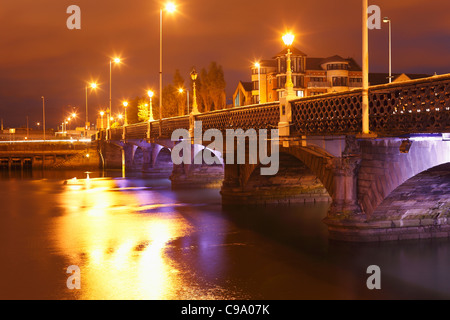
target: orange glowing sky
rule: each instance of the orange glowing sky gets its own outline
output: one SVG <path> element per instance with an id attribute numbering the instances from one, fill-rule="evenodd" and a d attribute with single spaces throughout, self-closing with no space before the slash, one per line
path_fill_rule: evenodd
<path id="1" fill-rule="evenodd" d="M 69 105 L 78 107 L 83 118 L 85 107 L 85 82 L 97 78 L 101 90 L 89 96 L 90 118 L 94 117 L 101 105 L 106 106 L 109 100 L 109 58 L 116 55 L 122 56 L 124 64 L 113 69 L 113 108 L 119 105 L 122 99 L 145 95 L 148 89 L 159 90 L 159 10 L 162 2 L 151 0 L 69 0 L 16 0 L 2 2 L 0 9 L 0 113 L 6 127 L 22 126 L 26 124 L 26 115 L 33 122 L 41 120 L 41 96 L 46 96 L 49 126 L 56 127 L 69 110 Z M 312 57 L 325 57 L 337 54 L 346 57 L 353 57 L 361 63 L 361 0 L 318 0 L 314 1 L 298 0 L 181 0 L 176 2 L 178 12 L 164 17 L 164 84 L 170 83 L 175 69 L 179 69 L 188 84 L 189 73 L 193 65 L 199 70 L 214 60 L 223 66 L 227 83 L 227 96 L 229 100 L 239 80 L 250 81 L 249 67 L 255 60 L 269 58 L 282 50 L 281 34 L 289 28 L 297 35 L 293 45 Z M 382 15 L 391 17 L 393 32 L 393 72 L 441 74 L 450 72 L 450 2 L 446 0 L 377 0 L 368 3 L 381 6 Z M 388 72 L 388 29 L 385 23 L 382 29 L 370 31 L 370 71 L 375 72 Z M 67 30 L 67 7 L 74 4 L 81 7 L 81 30 Z"/>

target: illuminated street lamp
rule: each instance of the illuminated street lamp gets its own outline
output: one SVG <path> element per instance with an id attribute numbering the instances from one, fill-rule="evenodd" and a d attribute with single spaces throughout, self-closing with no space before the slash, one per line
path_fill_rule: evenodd
<path id="1" fill-rule="evenodd" d="M 112 85 L 112 63 L 118 64 L 121 62 L 120 58 L 117 58 L 117 57 L 113 59 L 110 59 L 110 82 L 109 99 L 109 114 L 112 114 L 112 94 L 111 96 L 112 89 L 111 91 Z M 108 118 L 108 123 L 107 125 L 109 130 L 110 126 L 110 122 Z"/>
<path id="2" fill-rule="evenodd" d="M 88 85 L 86 85 L 86 117 L 85 130 L 88 130 L 89 125 L 88 114 Z M 97 88 L 97 84 L 95 83 L 90 83 L 89 86 L 91 89 L 95 89 Z"/>
<path id="3" fill-rule="evenodd" d="M 260 68 L 260 63 L 256 62 L 254 65 L 258 70 L 258 103 L 262 102 L 261 101 L 261 85 Z"/>
<path id="4" fill-rule="evenodd" d="M 42 99 L 43 107 L 43 139 L 45 142 L 46 138 L 46 134 L 45 130 L 46 132 L 45 123 L 45 99 L 43 95 L 41 98 Z"/>
<path id="5" fill-rule="evenodd" d="M 163 12 L 163 8 L 161 8 L 160 11 L 160 91 L 159 98 L 160 96 L 159 103 L 159 118 L 161 121 L 162 117 L 162 99 L 163 73 L 162 55 L 163 51 L 162 46 L 162 36 L 163 32 L 162 30 Z M 165 11 L 171 13 L 175 12 L 176 8 L 176 5 L 172 2 L 168 2 L 165 7 Z M 160 135 L 161 133 L 161 125 L 160 128 Z"/>
<path id="6" fill-rule="evenodd" d="M 124 126 L 128 125 L 127 118 L 127 112 L 128 102 L 126 101 L 124 102 L 123 103 L 124 108 L 125 112 L 125 115 Z"/>
<path id="7" fill-rule="evenodd" d="M 384 23 L 388 23 L 389 25 L 389 83 L 393 82 L 392 81 L 392 46 L 391 27 L 391 20 L 387 17 L 386 16 L 383 20 Z"/>
<path id="8" fill-rule="evenodd" d="M 101 129 L 103 129 L 103 117 L 105 113 L 106 112 L 102 111 L 100 112 L 101 120 Z"/>
<path id="9" fill-rule="evenodd" d="M 149 104 L 148 113 L 148 117 L 149 121 L 154 121 L 153 115 L 152 104 L 152 98 L 154 95 L 153 91 L 149 90 L 147 93 L 149 97 Z"/>
<path id="10" fill-rule="evenodd" d="M 190 90 L 186 89 L 187 101 L 187 114 L 189 114 L 189 91 Z M 184 92 L 184 89 L 183 88 L 179 88 L 178 90 L 180 94 Z"/>
<path id="11" fill-rule="evenodd" d="M 197 104 L 196 93 L 196 86 L 195 82 L 197 78 L 198 75 L 194 68 L 190 74 L 193 82 L 193 101 L 192 114 L 194 115 L 199 113 Z"/>
<path id="12" fill-rule="evenodd" d="M 292 74 L 291 65 L 291 61 L 290 57 L 291 55 L 291 51 L 290 49 L 295 37 L 292 33 L 286 33 L 282 38 L 284 43 L 287 47 L 287 61 L 286 80 L 285 87 L 286 93 L 286 97 L 288 100 L 294 98 L 295 94 L 293 89 Z"/>

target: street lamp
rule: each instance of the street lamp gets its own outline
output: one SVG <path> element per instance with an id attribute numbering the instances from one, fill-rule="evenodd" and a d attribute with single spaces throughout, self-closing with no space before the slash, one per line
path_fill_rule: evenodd
<path id="1" fill-rule="evenodd" d="M 124 102 L 123 103 L 124 108 L 125 112 L 125 115 L 124 126 L 127 126 L 128 125 L 127 116 L 127 110 L 128 102 L 126 101 Z"/>
<path id="2" fill-rule="evenodd" d="M 163 42 L 162 41 L 162 36 L 163 32 L 162 30 L 163 12 L 163 8 L 161 8 L 160 11 L 160 84 L 159 105 L 159 118 L 161 121 L 162 117 L 162 89 L 163 75 L 162 77 L 163 72 L 162 55 L 163 51 L 162 46 Z M 165 9 L 167 12 L 171 13 L 175 12 L 176 8 L 176 5 L 172 2 L 170 2 L 166 4 Z M 160 135 L 161 133 L 161 125 L 160 128 Z"/>
<path id="3" fill-rule="evenodd" d="M 149 90 L 148 91 L 147 93 L 149 97 L 149 103 L 148 116 L 149 120 L 147 121 L 154 121 L 152 107 L 152 98 L 154 94 L 153 91 Z"/>
<path id="4" fill-rule="evenodd" d="M 100 128 L 103 129 L 103 117 L 105 113 L 106 112 L 102 111 L 100 112 L 101 120 L 101 124 Z"/>
<path id="5" fill-rule="evenodd" d="M 88 85 L 86 85 L 86 117 L 85 130 L 88 130 L 89 125 L 88 116 Z M 97 84 L 95 83 L 90 83 L 89 86 L 91 89 L 95 89 L 97 88 Z"/>
<path id="6" fill-rule="evenodd" d="M 391 27 L 391 20 L 387 17 L 386 16 L 383 20 L 384 23 L 388 23 L 389 25 L 389 83 L 393 82 L 392 81 L 392 46 Z"/>
<path id="7" fill-rule="evenodd" d="M 286 97 L 288 100 L 294 98 L 295 94 L 293 88 L 294 86 L 292 80 L 291 60 L 290 58 L 291 54 L 291 50 L 290 49 L 295 37 L 292 33 L 286 33 L 282 38 L 282 39 L 284 43 L 287 47 L 287 61 L 286 80 L 285 87 L 286 93 Z"/>
<path id="8" fill-rule="evenodd" d="M 113 58 L 115 59 L 110 59 L 110 82 L 109 99 L 109 114 L 112 114 L 112 100 L 111 96 L 112 80 L 112 63 L 118 64 L 121 62 L 120 58 Z M 108 119 L 108 123 L 107 125 L 109 130 L 110 126 L 110 122 Z"/>
<path id="9" fill-rule="evenodd" d="M 45 119 L 45 99 L 43 95 L 41 98 L 42 99 L 43 107 L 43 138 L 44 142 L 46 140 Z"/>
<path id="10" fill-rule="evenodd" d="M 368 0 L 362 0 L 362 35 L 362 59 L 363 65 L 362 69 L 363 73 L 363 78 L 362 101 L 362 135 L 369 135 L 370 132 L 369 127 L 369 100 L 368 96 L 369 90 L 369 52 L 368 29 L 368 20 L 367 16 L 368 6 Z"/>
<path id="11" fill-rule="evenodd" d="M 187 114 L 189 114 L 189 91 L 190 90 L 186 89 L 187 99 Z M 184 89 L 182 88 L 180 88 L 178 89 L 179 93 L 183 93 L 184 91 Z"/>
<path id="12" fill-rule="evenodd" d="M 196 86 L 195 82 L 197 78 L 198 75 L 194 68 L 190 74 L 193 82 L 193 101 L 192 114 L 194 115 L 199 113 L 197 104 L 196 93 Z"/>
<path id="13" fill-rule="evenodd" d="M 260 71 L 260 63 L 256 62 L 255 65 L 255 66 L 258 70 L 258 103 L 262 102 L 261 101 L 261 84 L 260 80 L 261 82 Z"/>

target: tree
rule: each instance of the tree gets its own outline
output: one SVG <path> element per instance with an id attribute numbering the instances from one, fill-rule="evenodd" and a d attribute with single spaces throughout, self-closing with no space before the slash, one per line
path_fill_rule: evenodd
<path id="1" fill-rule="evenodd" d="M 198 104 L 202 106 L 202 112 L 206 112 L 214 110 L 223 109 L 226 107 L 226 94 L 225 92 L 226 84 L 222 67 L 214 61 L 210 63 L 208 70 L 203 68 L 200 73 L 198 80 L 197 79 L 198 96 L 201 103 Z"/>

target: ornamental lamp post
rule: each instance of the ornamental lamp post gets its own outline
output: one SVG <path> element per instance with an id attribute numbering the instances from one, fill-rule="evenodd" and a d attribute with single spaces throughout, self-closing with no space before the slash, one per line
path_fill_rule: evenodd
<path id="1" fill-rule="evenodd" d="M 291 60 L 290 58 L 291 54 L 291 50 L 290 50 L 295 37 L 292 33 L 286 33 L 282 38 L 282 39 L 284 43 L 287 47 L 287 64 L 285 89 L 286 91 L 286 99 L 289 100 L 295 98 L 294 86 L 292 80 Z"/>
<path id="2" fill-rule="evenodd" d="M 128 102 L 126 101 L 124 102 L 123 103 L 124 108 L 125 112 L 125 115 L 124 126 L 127 126 L 128 125 L 127 116 L 127 112 Z"/>
<path id="3" fill-rule="evenodd" d="M 149 89 L 147 93 L 149 97 L 149 105 L 148 114 L 149 120 L 147 121 L 154 121 L 152 106 L 152 97 L 154 96 L 154 92 L 150 90 Z"/>
<path id="4" fill-rule="evenodd" d="M 253 65 L 258 69 L 258 104 L 262 103 L 261 102 L 261 81 L 260 68 L 261 66 L 259 62 L 257 62 Z"/>
<path id="5" fill-rule="evenodd" d="M 194 68 L 190 74 L 193 82 L 193 98 L 192 109 L 193 109 L 191 114 L 196 115 L 194 114 L 199 114 L 197 102 L 196 95 L 196 84 L 195 82 L 198 76 L 198 75 Z"/>

